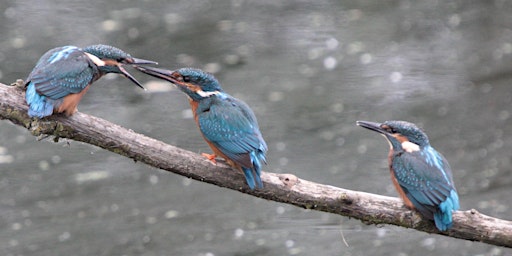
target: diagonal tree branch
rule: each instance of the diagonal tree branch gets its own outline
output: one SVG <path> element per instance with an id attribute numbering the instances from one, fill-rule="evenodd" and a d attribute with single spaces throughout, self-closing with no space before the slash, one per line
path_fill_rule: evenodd
<path id="1" fill-rule="evenodd" d="M 439 232 L 431 221 L 424 220 L 416 213 L 405 208 L 402 202 L 396 198 L 349 190 L 316 183 L 298 178 L 292 174 L 279 174 L 267 172 L 261 173 L 265 188 L 252 191 L 246 186 L 243 174 L 233 170 L 223 163 L 214 165 L 199 155 L 142 135 L 94 116 L 78 113 L 68 118 L 60 115 L 39 120 L 29 118 L 27 114 L 28 107 L 24 99 L 24 91 L 18 86 L 8 86 L 0 83 L 0 119 L 4 119 L 28 129 L 34 136 L 51 135 L 57 138 L 66 138 L 91 144 L 161 169 L 194 179 L 273 201 L 290 204 L 304 208 L 332 213 L 358 219 L 367 224 L 389 224 L 452 237 L 512 248 L 512 222 L 484 215 L 474 210 L 454 212 L 454 227 L 446 232 Z"/>

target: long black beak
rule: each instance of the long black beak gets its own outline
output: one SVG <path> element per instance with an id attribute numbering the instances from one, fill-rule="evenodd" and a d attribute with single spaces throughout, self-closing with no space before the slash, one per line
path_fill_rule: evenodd
<path id="1" fill-rule="evenodd" d="M 384 135 L 389 135 L 389 132 L 388 132 L 382 128 L 381 127 L 382 124 L 381 123 L 365 121 L 356 121 L 356 123 L 357 125 L 370 130 L 380 133 Z"/>
<path id="2" fill-rule="evenodd" d="M 152 76 L 158 78 L 166 80 L 174 84 L 179 83 L 179 81 L 175 79 L 172 75 L 174 71 L 158 68 L 152 67 L 134 66 L 134 68 L 144 73 Z"/>
<path id="3" fill-rule="evenodd" d="M 130 74 L 125 70 L 122 64 L 118 64 L 120 65 L 117 65 L 119 69 L 123 75 L 134 83 L 141 88 L 145 90 L 147 89 L 145 88 L 144 88 L 142 84 L 138 81 Z"/>
<path id="4" fill-rule="evenodd" d="M 157 62 L 143 59 L 133 58 L 131 59 L 134 61 L 128 64 L 144 65 L 151 64 L 157 65 L 159 63 Z"/>

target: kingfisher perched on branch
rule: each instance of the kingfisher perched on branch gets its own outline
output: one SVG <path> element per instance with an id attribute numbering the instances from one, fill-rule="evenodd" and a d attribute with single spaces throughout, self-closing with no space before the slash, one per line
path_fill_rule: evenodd
<path id="1" fill-rule="evenodd" d="M 438 230 L 445 231 L 452 227 L 452 211 L 459 210 L 459 198 L 453 181 L 451 169 L 447 160 L 430 145 L 429 140 L 426 134 L 414 124 L 406 121 L 387 121 L 383 123 L 379 123 L 364 121 L 357 121 L 357 125 L 382 134 L 390 144 L 389 161 L 390 170 L 393 183 L 406 206 L 412 209 L 416 209 L 426 218 L 434 221 Z"/>
<path id="2" fill-rule="evenodd" d="M 196 123 L 203 137 L 213 151 L 214 155 L 202 154 L 215 163 L 215 156 L 221 156 L 232 167 L 243 171 L 248 185 L 252 190 L 257 186 L 262 189 L 261 172 L 262 162 L 266 163 L 267 146 L 261 134 L 255 115 L 246 103 L 224 92 L 216 78 L 211 74 L 198 69 L 188 68 L 182 68 L 174 71 L 150 67 L 140 67 L 135 67 L 143 72 L 152 76 L 166 80 L 174 84 L 182 91 L 188 95 L 189 100 Z"/>
<path id="3" fill-rule="evenodd" d="M 91 84 L 107 73 L 120 73 L 140 87 L 145 89 L 137 80 L 124 69 L 123 64 L 135 65 L 150 64 L 158 64 L 152 61 L 134 58 L 127 53 L 112 46 L 99 44 L 83 48 L 79 48 L 75 46 L 65 46 L 52 49 L 45 53 L 39 60 L 27 79 L 25 84 L 26 88 L 26 100 L 29 106 L 28 116 L 41 118 L 56 113 L 65 113 L 68 117 L 77 111 L 77 106 Z"/>

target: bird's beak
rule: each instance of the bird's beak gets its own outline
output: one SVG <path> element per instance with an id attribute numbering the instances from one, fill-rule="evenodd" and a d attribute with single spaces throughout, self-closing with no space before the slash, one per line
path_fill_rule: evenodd
<path id="1" fill-rule="evenodd" d="M 146 90 L 140 82 L 136 80 L 133 76 L 126 71 L 121 63 L 117 65 L 117 66 L 123 75 L 134 83 L 141 88 L 145 90 Z"/>
<path id="2" fill-rule="evenodd" d="M 141 65 L 146 65 L 151 64 L 156 65 L 159 63 L 154 61 L 141 59 L 136 58 L 132 58 L 132 61 L 128 64 Z"/>
<path id="3" fill-rule="evenodd" d="M 380 133 L 384 135 L 390 135 L 388 131 L 387 131 L 380 126 L 382 125 L 381 123 L 365 121 L 357 121 L 356 123 L 357 125 L 370 130 Z"/>
<path id="4" fill-rule="evenodd" d="M 134 68 L 144 73 L 152 76 L 158 78 L 166 80 L 174 84 L 178 84 L 182 82 L 176 79 L 173 75 L 174 71 L 158 68 L 152 67 L 148 67 L 136 66 L 135 64 Z"/>

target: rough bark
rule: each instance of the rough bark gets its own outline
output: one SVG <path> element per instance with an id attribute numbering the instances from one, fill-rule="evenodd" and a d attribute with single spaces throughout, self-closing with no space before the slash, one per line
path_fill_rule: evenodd
<path id="1" fill-rule="evenodd" d="M 431 221 L 421 219 L 419 214 L 405 208 L 402 202 L 397 198 L 344 189 L 300 179 L 292 174 L 279 174 L 267 172 L 261 173 L 265 188 L 252 191 L 246 186 L 243 174 L 230 168 L 221 162 L 215 165 L 198 154 L 169 145 L 96 117 L 81 113 L 77 113 L 70 117 L 58 115 L 42 119 L 29 118 L 27 114 L 28 107 L 24 99 L 24 91 L 18 86 L 8 86 L 0 83 L 0 119 L 4 119 L 28 129 L 34 136 L 49 135 L 59 138 L 66 138 L 91 144 L 155 167 L 200 181 L 209 183 L 269 200 L 290 204 L 304 208 L 332 213 L 358 219 L 367 224 L 390 224 L 436 234 L 512 248 L 512 222 L 484 215 L 474 210 L 454 212 L 454 226 L 448 232 L 439 232 Z"/>

